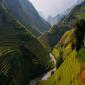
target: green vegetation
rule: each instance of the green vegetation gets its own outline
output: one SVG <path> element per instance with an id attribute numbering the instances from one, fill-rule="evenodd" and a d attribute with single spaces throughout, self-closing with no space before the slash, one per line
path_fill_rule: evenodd
<path id="1" fill-rule="evenodd" d="M 31 79 L 33 79 L 40 76 L 41 74 L 46 72 L 50 69 L 54 67 L 53 66 L 50 60 L 49 53 L 47 52 L 49 52 L 53 49 L 52 53 L 56 60 L 56 65 L 57 69 L 49 79 L 45 81 L 40 81 L 39 80 L 38 85 L 82 85 L 80 78 L 81 64 L 81 63 L 85 63 L 85 45 L 84 47 L 85 39 L 84 41 L 85 35 L 85 28 L 84 30 L 85 24 L 85 20 L 81 20 L 85 18 L 85 15 L 80 13 L 82 10 L 85 11 L 85 2 L 81 4 L 83 5 L 79 5 L 74 9 L 72 10 L 70 16 L 65 18 L 64 19 L 58 26 L 56 25 L 54 25 L 50 31 L 44 34 L 37 39 L 33 36 L 31 32 L 28 30 L 20 23 L 13 17 L 11 16 L 3 6 L 0 6 L 0 85 L 28 85 Z M 69 27 L 70 25 L 71 27 L 71 29 L 64 34 L 64 36 L 63 34 Z M 75 24 L 77 26 L 73 27 L 71 26 Z M 57 43 L 58 43 L 56 46 L 54 45 Z M 62 38 L 61 35 L 63 35 Z M 78 23 L 75 22 L 77 21 Z"/>
<path id="2" fill-rule="evenodd" d="M 85 47 L 84 49 L 85 45 L 84 47 L 85 39 L 85 27 L 84 29 L 85 25 L 85 20 L 81 19 L 83 20 L 81 20 L 76 24 L 76 28 L 77 27 L 75 31 L 75 35 L 74 42 L 73 41 L 75 48 L 76 46 L 77 56 L 78 57 L 79 57 L 81 63 L 84 63 L 85 61 Z"/>
<path id="3" fill-rule="evenodd" d="M 80 68 L 80 64 L 77 59 L 76 56 L 77 55 L 76 51 L 72 51 L 63 63 L 59 68 L 54 74 L 54 75 L 50 77 L 47 81 L 40 81 L 38 85 L 81 85 L 81 81 L 79 79 Z"/>
<path id="4" fill-rule="evenodd" d="M 33 33 L 29 33 L 31 32 L 29 31 L 20 23 L 13 17 L 11 16 L 5 8 L 5 7 L 0 5 L 0 85 L 28 85 L 29 81 L 32 79 L 37 77 L 48 70 L 49 69 L 53 67 L 49 58 L 49 53 L 47 51 L 41 44 L 32 34 Z"/>
<path id="5" fill-rule="evenodd" d="M 72 29 L 66 32 L 62 37 L 59 42 L 55 47 L 53 50 L 53 52 L 52 52 L 56 59 L 57 63 L 57 67 L 58 69 L 56 71 L 48 80 L 44 81 L 41 81 L 37 84 L 40 85 L 82 85 L 82 82 L 80 78 L 80 73 L 82 66 L 85 62 L 85 45 L 84 47 L 85 39 L 85 28 L 84 30 L 85 24 L 85 20 L 82 20 L 81 18 L 81 20 L 77 22 L 75 28 L 76 26 L 76 29 Z"/>
<path id="6" fill-rule="evenodd" d="M 54 48 L 52 52 L 56 59 L 58 58 L 59 55 L 60 57 L 60 51 L 62 51 L 63 55 L 62 53 L 63 57 L 63 60 L 72 50 L 72 44 L 71 46 L 72 42 L 73 38 L 72 38 L 74 34 L 74 29 L 70 29 L 72 30 L 67 31 L 62 37 L 59 42 Z"/>
<path id="7" fill-rule="evenodd" d="M 85 19 L 85 1 L 83 2 L 79 5 L 78 5 L 72 9 L 70 13 L 65 17 L 61 20 L 63 21 L 59 21 L 61 22 L 57 24 L 59 25 L 55 25 L 49 30 L 51 31 L 47 32 L 39 37 L 39 39 L 46 47 L 47 45 L 47 48 L 53 49 L 56 44 L 57 42 L 58 44 L 58 42 L 65 32 L 72 28 L 73 30 L 72 26 L 74 26 L 76 22 L 80 21 L 81 19 Z"/>
<path id="8" fill-rule="evenodd" d="M 52 52 L 55 58 L 56 60 L 59 55 L 60 55 L 60 51 L 61 47 L 59 44 L 56 46 L 55 46 Z"/>
<path id="9" fill-rule="evenodd" d="M 63 56 L 62 53 L 60 53 L 60 56 L 56 59 L 56 67 L 59 68 L 63 62 Z M 61 52 L 61 51 L 60 51 Z"/>
<path id="10" fill-rule="evenodd" d="M 79 52 L 79 57 L 81 61 L 81 62 L 85 62 L 85 48 L 81 48 Z"/>
<path id="11" fill-rule="evenodd" d="M 84 40 L 85 30 L 84 25 L 85 27 L 85 20 L 79 20 L 81 21 L 76 24 L 77 28 L 75 31 L 76 43 L 76 47 L 77 53 L 79 51 L 82 46 L 84 46 Z"/>
<path id="12" fill-rule="evenodd" d="M 38 37 L 40 38 L 38 38 L 41 43 L 47 48 L 49 49 L 47 50 L 52 50 L 53 48 L 59 40 L 63 34 L 64 33 L 61 28 L 56 25 L 55 25 L 51 28 L 50 29 L 48 32 L 46 32 L 40 36 Z"/>
<path id="13" fill-rule="evenodd" d="M 50 24 L 42 18 L 41 18 L 35 8 L 30 2 L 30 1 L 25 0 L 23 1 L 19 0 L 21 1 L 15 0 L 17 1 L 13 0 L 14 1 L 10 0 L 12 1 L 6 0 L 2 0 L 4 1 L 0 0 L 0 5 L 1 3 L 2 1 L 2 3 L 12 15 L 16 17 L 16 19 L 18 19 L 27 29 L 28 30 L 31 32 L 32 32 L 33 35 L 37 37 L 39 36 L 44 32 L 49 30 L 50 26 Z"/>

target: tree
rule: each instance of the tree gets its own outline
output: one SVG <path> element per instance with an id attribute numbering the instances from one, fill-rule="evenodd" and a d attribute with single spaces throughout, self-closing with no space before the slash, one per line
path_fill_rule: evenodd
<path id="1" fill-rule="evenodd" d="M 61 51 L 60 50 L 60 55 L 57 60 L 56 62 L 56 66 L 58 69 L 63 62 L 63 57 L 61 56 L 63 56 Z"/>
<path id="2" fill-rule="evenodd" d="M 85 27 L 84 29 L 85 25 L 85 20 L 81 19 L 83 20 L 80 20 L 80 21 L 76 23 L 76 28 L 75 32 L 76 42 L 76 49 L 78 53 L 82 45 L 85 45 L 83 43 L 85 31 Z"/>

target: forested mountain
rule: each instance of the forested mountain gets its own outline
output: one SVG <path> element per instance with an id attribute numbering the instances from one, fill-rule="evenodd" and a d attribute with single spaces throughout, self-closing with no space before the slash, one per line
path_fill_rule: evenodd
<path id="1" fill-rule="evenodd" d="M 49 58 L 49 54 L 46 50 L 36 38 L 34 37 L 33 36 L 28 30 L 27 32 L 27 28 L 26 28 L 15 18 L 10 14 L 9 13 L 4 6 L 0 4 L 0 85 L 28 85 L 30 80 L 36 77 L 37 77 L 46 71 L 51 68 L 52 65 L 50 60 Z M 36 50 L 37 49 L 39 50 Z"/>
<path id="2" fill-rule="evenodd" d="M 41 80 L 38 84 L 39 85 L 84 85 L 85 83 L 85 74 L 84 76 L 85 68 L 85 20 L 81 20 L 77 22 L 75 26 L 75 30 L 73 27 L 71 30 L 65 32 L 65 33 L 62 37 L 58 43 L 54 48 L 52 52 L 55 57 L 56 61 L 56 66 L 57 70 L 53 73 L 49 79 L 45 81 Z"/>
<path id="3" fill-rule="evenodd" d="M 40 17 L 38 13 L 34 7 L 30 2 L 29 0 L 2 0 L 3 2 L 1 3 L 3 3 L 6 8 L 7 6 L 8 11 L 14 16 L 21 22 L 23 23 L 21 24 L 24 24 L 28 29 L 29 30 L 36 36 L 38 36 L 42 33 L 49 30 L 50 26 L 50 24 Z"/>
<path id="4" fill-rule="evenodd" d="M 50 25 L 40 17 L 33 6 L 29 1 L 30 0 L 0 0 L 0 85 L 85 85 L 85 0 L 82 3 L 79 1 L 76 3 L 80 3 L 75 6 L 68 15 L 66 15 L 58 24 L 53 25 L 53 28 L 52 26 L 48 32 Z"/>

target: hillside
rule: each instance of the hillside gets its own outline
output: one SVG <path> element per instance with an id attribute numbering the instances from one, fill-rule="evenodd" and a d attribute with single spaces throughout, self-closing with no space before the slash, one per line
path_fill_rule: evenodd
<path id="1" fill-rule="evenodd" d="M 48 33 L 47 31 L 44 35 L 43 33 L 39 38 L 39 40 L 46 46 L 50 46 L 46 48 L 53 48 L 61 37 L 65 32 L 71 28 L 73 27 L 71 26 L 74 26 L 76 22 L 80 20 L 81 19 L 85 19 L 85 1 L 83 2 L 80 4 L 79 4 L 73 8 L 69 14 L 67 15 L 69 16 L 66 16 L 62 19 L 60 23 L 57 24 L 59 25 L 54 25 Z M 47 40 L 48 41 L 45 40 L 46 38 Z"/>
<path id="2" fill-rule="evenodd" d="M 64 29 L 60 29 L 62 28 L 56 25 L 54 25 L 49 31 L 44 33 L 38 37 L 38 39 L 44 46 L 45 47 L 49 50 L 51 50 L 56 44 L 60 39 L 62 35 L 63 37 L 63 35 L 66 30 L 67 29 L 62 30 Z"/>
<path id="3" fill-rule="evenodd" d="M 80 21 L 76 23 L 76 25 L 75 29 L 73 28 L 65 33 L 60 40 L 53 50 L 52 53 L 55 57 L 56 61 L 57 65 L 56 63 L 56 68 L 57 68 L 56 73 L 55 71 L 53 75 L 52 73 L 52 75 L 48 80 L 44 81 L 40 81 L 39 80 L 38 85 L 85 85 L 85 74 L 84 76 L 85 68 L 85 44 L 84 46 L 85 42 L 85 28 L 84 30 L 85 24 L 85 20 L 80 20 Z"/>
<path id="4" fill-rule="evenodd" d="M 80 64 L 76 58 L 76 52 L 74 51 L 71 53 L 70 54 L 68 58 L 67 58 L 61 66 L 54 74 L 51 78 L 50 77 L 48 81 L 41 81 L 39 85 L 82 85 L 80 84 L 81 82 L 79 79 L 80 68 Z"/>
<path id="5" fill-rule="evenodd" d="M 50 26 L 50 24 L 40 17 L 38 13 L 34 7 L 30 2 L 29 0 L 10 0 L 12 1 L 8 0 L 2 0 L 5 7 L 7 7 L 8 11 L 14 16 L 21 22 L 23 23 L 21 24 L 24 24 L 28 29 L 29 30 L 36 36 L 38 36 L 42 33 L 49 30 Z"/>
<path id="6" fill-rule="evenodd" d="M 4 6 L 0 4 L 0 85 L 28 85 L 29 81 L 34 78 L 37 77 L 48 70 L 49 69 L 50 69 L 52 65 L 50 60 L 49 58 L 49 54 L 46 50 L 41 44 L 23 25 L 12 16 L 9 13 Z M 39 50 L 36 50 L 37 49 Z"/>

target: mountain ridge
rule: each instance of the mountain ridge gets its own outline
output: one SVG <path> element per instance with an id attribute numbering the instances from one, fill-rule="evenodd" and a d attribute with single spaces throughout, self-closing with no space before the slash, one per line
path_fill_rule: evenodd
<path id="1" fill-rule="evenodd" d="M 46 47 L 48 45 L 47 49 L 48 48 L 53 48 L 55 46 L 56 42 L 58 42 L 61 37 L 65 32 L 71 28 L 73 27 L 71 26 L 74 26 L 76 22 L 80 20 L 81 19 L 85 19 L 85 13 L 84 15 L 85 8 L 84 10 L 85 5 L 85 1 L 75 6 L 68 15 L 63 18 L 58 24 L 59 25 L 55 25 L 52 27 L 51 28 L 49 31 L 44 34 L 42 34 L 39 38 L 40 42 L 42 42 Z M 44 40 L 46 39 L 49 41 Z"/>
<path id="2" fill-rule="evenodd" d="M 50 60 L 49 57 L 49 53 L 47 51 L 37 39 L 33 36 L 31 32 L 27 30 L 23 24 L 22 24 L 17 20 L 16 19 L 16 18 L 9 13 L 3 5 L 0 5 L 0 84 L 3 85 L 25 85 L 29 84 L 30 80 L 42 74 L 49 69 L 50 69 L 51 64 L 52 65 Z M 39 50 L 36 50 L 37 49 Z M 47 61 L 44 61 L 45 60 Z"/>
<path id="3" fill-rule="evenodd" d="M 48 30 L 50 27 L 49 23 L 45 21 L 45 20 L 41 18 L 36 10 L 32 4 L 27 0 L 16 0 L 14 1 L 10 0 L 12 1 L 8 0 L 3 0 L 3 2 L 1 3 L 3 3 L 6 8 L 7 6 L 7 8 L 13 16 L 14 16 L 27 27 L 31 26 L 29 27 L 32 28 L 27 30 L 30 30 L 34 35 L 38 36 L 43 32 Z"/>

